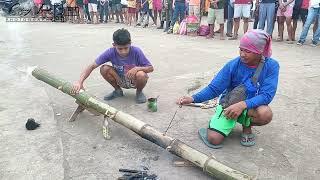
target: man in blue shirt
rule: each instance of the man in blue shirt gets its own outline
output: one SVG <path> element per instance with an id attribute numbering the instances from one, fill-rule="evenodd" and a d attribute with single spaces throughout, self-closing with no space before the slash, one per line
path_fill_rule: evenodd
<path id="1" fill-rule="evenodd" d="M 217 108 L 214 116 L 210 121 L 208 129 L 200 129 L 199 132 L 201 138 L 208 146 L 219 149 L 224 138 L 227 137 L 237 122 L 241 123 L 243 127 L 243 131 L 240 143 L 245 146 L 251 146 L 255 144 L 254 137 L 252 133 L 251 126 L 260 126 L 268 124 L 272 119 L 272 111 L 268 105 L 272 100 L 276 93 L 278 81 L 279 69 L 279 65 L 277 61 L 271 58 L 271 36 L 263 30 L 253 30 L 246 33 L 242 38 L 240 42 L 240 56 L 228 62 L 213 79 L 210 84 L 199 92 L 190 97 L 185 96 L 180 98 L 177 103 L 181 105 L 192 103 L 198 103 L 207 101 L 221 95 L 220 103 Z M 221 102 L 226 101 L 226 97 L 237 87 L 239 87 L 244 84 L 245 89 L 245 93 L 244 99 L 225 107 L 223 106 Z M 257 78 L 257 82 L 255 84 L 252 78 L 259 66 L 262 68 Z"/>

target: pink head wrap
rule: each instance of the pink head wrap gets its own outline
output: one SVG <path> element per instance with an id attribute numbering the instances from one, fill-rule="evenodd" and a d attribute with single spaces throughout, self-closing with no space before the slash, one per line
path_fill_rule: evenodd
<path id="1" fill-rule="evenodd" d="M 265 57 L 270 57 L 272 53 L 271 48 L 271 37 L 269 34 L 262 30 L 256 29 L 252 30 L 251 30 L 244 34 L 240 41 L 240 48 L 242 48 L 250 51 L 254 53 L 263 55 Z"/>

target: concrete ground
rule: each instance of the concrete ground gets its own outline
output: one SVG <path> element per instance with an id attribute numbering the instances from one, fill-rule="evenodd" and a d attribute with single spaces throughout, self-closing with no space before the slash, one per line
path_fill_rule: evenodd
<path id="1" fill-rule="evenodd" d="M 113 43 L 111 39 L 113 31 L 125 25 L 108 24 L 104 25 L 78 25 L 63 23 L 6 23 L 2 17 L 0 24 L 0 82 L 1 86 L 0 121 L 0 179 L 115 179 L 121 175 L 118 171 L 119 168 L 141 169 L 145 166 L 162 179 L 212 179 L 196 167 L 173 167 L 173 161 L 179 159 L 165 150 L 141 138 L 129 130 L 116 123 L 111 122 L 112 140 L 103 140 L 101 127 L 103 118 L 94 116 L 86 112 L 82 113 L 76 122 L 66 122 L 76 107 L 74 99 L 24 73 L 31 66 L 39 66 L 60 77 L 72 82 L 77 80 L 82 69 Z M 220 161 L 229 166 L 255 176 L 259 179 L 320 179 L 320 132 L 320 100 L 318 94 L 320 90 L 320 51 L 319 47 L 300 46 L 274 42 L 273 47 L 273 55 L 280 63 L 280 79 L 277 94 L 271 105 L 274 112 L 274 119 L 269 125 L 262 127 L 254 127 L 254 131 L 257 135 L 256 146 L 249 148 L 242 147 L 239 142 L 241 130 L 239 125 L 226 140 L 222 149 L 217 150 L 209 149 L 198 139 L 197 130 L 202 127 L 206 127 L 210 118 L 214 114 L 213 109 L 205 110 L 185 106 L 177 112 L 175 124 L 168 132 L 169 136 L 179 139 L 200 151 L 214 156 Z M 146 29 L 129 27 L 134 45 L 141 47 L 156 69 L 150 76 L 150 80 L 145 90 L 148 97 L 159 96 L 158 112 L 154 113 L 147 112 L 146 104 L 136 105 L 134 101 L 135 91 L 125 90 L 125 97 L 108 102 L 111 106 L 128 113 L 153 126 L 160 131 L 164 131 L 177 108 L 174 101 L 181 95 L 191 94 L 207 84 L 225 63 L 238 55 L 238 41 L 207 40 L 202 37 L 167 35 L 153 28 Z M 84 84 L 88 91 L 100 99 L 112 90 L 111 86 L 104 82 L 97 69 Z M 24 126 L 27 119 L 31 117 L 41 123 L 41 127 L 33 131 L 27 131 Z"/>

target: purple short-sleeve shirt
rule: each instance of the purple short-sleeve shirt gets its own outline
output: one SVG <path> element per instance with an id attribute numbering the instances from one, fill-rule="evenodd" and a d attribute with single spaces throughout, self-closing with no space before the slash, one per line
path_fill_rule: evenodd
<path id="1" fill-rule="evenodd" d="M 116 48 L 110 48 L 106 50 L 99 56 L 97 58 L 94 62 L 98 65 L 101 65 L 108 62 L 111 62 L 114 68 L 120 76 L 124 76 L 131 68 L 136 67 L 141 67 L 152 66 L 148 59 L 146 58 L 144 54 L 140 48 L 134 46 L 130 46 L 130 50 L 128 56 L 126 57 L 120 57 L 116 50 Z"/>

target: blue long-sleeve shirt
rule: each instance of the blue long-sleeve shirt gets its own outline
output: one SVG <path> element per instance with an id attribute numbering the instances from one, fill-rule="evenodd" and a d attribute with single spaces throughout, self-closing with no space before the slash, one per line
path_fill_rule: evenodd
<path id="1" fill-rule="evenodd" d="M 226 64 L 219 72 L 216 77 L 212 80 L 210 84 L 199 92 L 193 95 L 194 102 L 197 103 L 203 102 L 217 97 L 223 93 L 228 92 L 248 79 L 252 77 L 256 70 L 256 68 L 250 67 L 246 65 L 241 61 L 240 57 L 237 57 Z M 266 58 L 264 66 L 260 74 L 258 81 L 258 90 L 256 96 L 245 100 L 248 109 L 255 108 L 262 105 L 267 105 L 271 102 L 275 95 L 277 88 L 279 72 L 279 65 L 277 61 L 271 58 Z"/>

